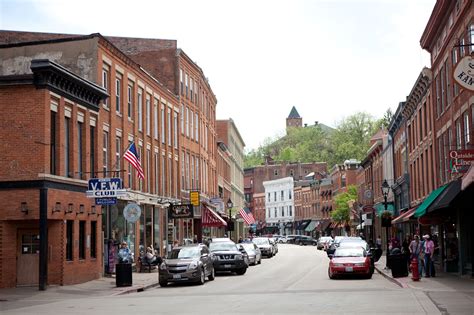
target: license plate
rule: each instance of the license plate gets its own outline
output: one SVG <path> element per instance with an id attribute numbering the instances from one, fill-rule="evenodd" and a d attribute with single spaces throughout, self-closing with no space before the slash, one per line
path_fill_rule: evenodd
<path id="1" fill-rule="evenodd" d="M 231 265 L 230 264 L 226 264 L 225 263 L 224 268 L 231 268 Z"/>
<path id="2" fill-rule="evenodd" d="M 345 271 L 348 272 L 353 272 L 353 267 L 345 267 Z"/>
<path id="3" fill-rule="evenodd" d="M 173 279 L 180 279 L 181 277 L 181 275 L 179 274 L 175 274 L 174 276 L 173 274 Z"/>

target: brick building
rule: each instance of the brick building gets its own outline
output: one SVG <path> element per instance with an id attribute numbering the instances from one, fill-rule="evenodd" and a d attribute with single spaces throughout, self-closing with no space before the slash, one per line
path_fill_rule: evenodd
<path id="1" fill-rule="evenodd" d="M 168 243 L 201 234 L 200 206 L 196 210 L 193 218 L 172 220 L 167 217 L 168 205 L 189 200 L 189 190 L 199 189 L 204 202 L 217 195 L 217 179 L 215 117 L 216 98 L 202 72 L 182 51 L 176 48 L 176 41 L 157 41 L 165 49 L 141 52 L 151 61 L 145 69 L 135 58 L 136 47 L 119 38 L 106 38 L 99 34 L 85 35 L 72 35 L 0 31 L 0 56 L 4 62 L 0 69 L 2 114 L 12 110 L 10 95 L 17 92 L 16 104 L 23 104 L 20 99 L 26 100 L 19 113 L 38 111 L 42 124 L 24 123 L 32 125 L 31 133 L 44 138 L 36 140 L 32 136 L 22 138 L 28 148 L 45 147 L 37 150 L 43 158 L 37 160 L 41 167 L 19 162 L 19 153 L 19 149 L 11 150 L 8 164 L 0 169 L 9 171 L 1 175 L 0 193 L 22 214 L 19 222 L 1 212 L 0 223 L 3 231 L 0 235 L 1 248 L 14 247 L 20 249 L 17 237 L 26 225 L 33 230 L 25 238 L 41 266 L 40 285 L 80 283 L 99 277 L 102 270 L 102 252 L 105 256 L 105 272 L 114 272 L 114 261 L 118 243 L 125 239 L 137 258 L 142 247 L 152 245 L 164 253 Z M 113 177 L 120 177 L 127 194 L 118 198 L 117 205 L 95 206 L 92 199 L 86 199 L 87 180 L 94 177 Z M 22 93 L 17 91 L 27 86 L 20 78 L 34 74 L 30 67 L 31 61 L 40 58 L 48 58 L 52 68 L 60 68 L 73 83 L 52 77 L 40 87 L 46 89 L 55 84 L 62 85 L 42 94 L 32 88 Z M 14 251 L 13 256 L 3 255 L 0 259 L 0 287 L 15 286 L 19 265 L 12 263 L 22 252 Z M 48 251 L 37 251 L 38 240 L 44 246 L 35 213 L 35 209 L 46 209 L 38 212 L 45 215 L 43 219 L 48 229 L 50 253 L 62 267 L 49 265 L 45 267 L 44 258 Z M 136 145 L 144 171 L 145 179 L 140 181 L 133 167 L 121 157 L 131 142 Z M 10 136 L 23 124 L 20 118 L 3 130 L 2 143 L 5 147 L 17 146 L 16 139 Z M 124 221 L 123 212 L 128 203 L 138 203 L 141 209 L 140 221 L 135 224 Z M 31 189 L 44 186 L 50 195 L 29 199 L 20 194 L 11 194 L 12 188 Z M 84 105 L 82 99 L 94 93 L 98 94 L 94 98 L 98 105 L 91 109 Z M 73 97 L 70 86 L 77 86 L 90 92 Z M 34 276 L 21 284 L 34 284 L 39 280 Z M 183 73 L 189 72 L 186 83 L 179 74 L 181 68 Z M 38 177 L 45 180 L 46 184 L 37 184 Z M 88 246 L 92 240 L 96 244 L 94 248 Z M 6 234 L 15 235 L 14 239 L 7 238 Z M 66 226 L 56 225 L 66 220 Z M 95 84 L 104 88 L 94 90 Z M 110 97 L 99 103 L 106 95 Z M 105 239 L 100 239 L 103 231 Z"/>

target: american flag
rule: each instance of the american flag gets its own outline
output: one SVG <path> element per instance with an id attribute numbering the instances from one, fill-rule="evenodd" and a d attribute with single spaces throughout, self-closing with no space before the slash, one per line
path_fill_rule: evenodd
<path id="1" fill-rule="evenodd" d="M 248 225 L 254 224 L 255 223 L 255 219 L 252 214 L 248 208 L 241 208 L 239 212 L 239 213 L 244 220 Z"/>
<path id="2" fill-rule="evenodd" d="M 144 172 L 139 159 L 136 148 L 134 143 L 132 142 L 128 149 L 127 150 L 124 155 L 124 158 L 131 163 L 134 168 L 136 169 L 138 177 L 142 179 L 144 179 Z"/>

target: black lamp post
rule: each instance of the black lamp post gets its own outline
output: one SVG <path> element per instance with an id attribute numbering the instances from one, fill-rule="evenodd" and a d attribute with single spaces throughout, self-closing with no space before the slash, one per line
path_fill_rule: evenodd
<path id="1" fill-rule="evenodd" d="M 228 228 L 229 232 L 229 238 L 231 238 L 231 232 L 232 232 L 231 228 L 232 224 L 231 225 L 232 219 L 231 210 L 233 207 L 233 203 L 230 198 L 229 198 L 227 202 L 227 207 L 229 211 L 229 224 Z"/>
<path id="2" fill-rule="evenodd" d="M 387 211 L 387 199 L 390 189 L 390 187 L 385 178 L 384 180 L 381 187 L 384 200 L 384 211 Z M 387 259 L 386 258 L 387 265 L 386 265 L 388 268 L 389 244 L 389 238 L 388 240 L 389 234 L 388 230 L 390 225 L 388 222 L 385 222 L 384 226 L 386 230 L 386 253 Z M 384 220 L 382 215 L 382 221 Z"/>

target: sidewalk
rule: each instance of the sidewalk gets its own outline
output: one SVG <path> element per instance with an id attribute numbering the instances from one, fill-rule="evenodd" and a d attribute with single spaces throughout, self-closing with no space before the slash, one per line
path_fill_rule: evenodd
<path id="1" fill-rule="evenodd" d="M 144 291 L 144 290 L 158 286 L 158 270 L 154 269 L 150 273 L 146 272 L 141 273 L 133 272 L 132 277 L 132 281 L 133 285 L 128 287 L 116 287 L 116 283 L 115 276 L 109 277 L 104 277 L 81 284 L 62 286 L 48 286 L 45 291 L 39 291 L 37 286 L 33 287 L 21 287 L 0 289 L 0 302 L 31 301 L 58 299 L 62 297 L 72 298 L 77 297 L 77 298 L 107 296 L 113 296 Z"/>
<path id="2" fill-rule="evenodd" d="M 427 278 L 421 277 L 419 281 L 413 281 L 410 273 L 408 277 L 393 278 L 390 269 L 385 269 L 386 263 L 386 257 L 384 254 L 375 265 L 376 271 L 391 281 L 403 288 L 408 288 L 425 291 L 450 291 L 454 292 L 458 291 L 469 292 L 474 292 L 474 279 L 463 278 L 459 276 L 442 272 L 438 272 L 434 278 Z"/>

